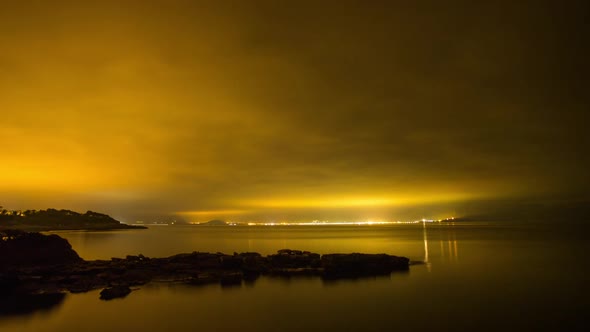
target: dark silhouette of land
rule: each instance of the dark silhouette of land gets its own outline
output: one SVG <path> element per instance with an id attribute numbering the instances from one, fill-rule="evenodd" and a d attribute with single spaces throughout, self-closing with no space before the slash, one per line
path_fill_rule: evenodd
<path id="1" fill-rule="evenodd" d="M 320 254 L 303 251 L 286 249 L 280 250 L 275 254 L 266 256 L 253 252 L 228 254 L 195 252 L 180 254 L 164 258 L 149 258 L 141 255 L 103 260 L 86 261 L 79 257 L 66 240 L 54 234 L 48 235 L 17 230 L 0 231 L 0 297 L 22 295 L 68 292 L 84 292 L 104 287 L 100 298 L 105 300 L 127 296 L 131 291 L 130 287 L 142 285 L 151 281 L 179 282 L 194 285 L 218 283 L 223 286 L 238 285 L 256 280 L 260 275 L 266 275 L 286 277 L 303 276 L 317 276 L 328 280 L 365 277 L 369 276 L 388 275 L 394 271 L 408 271 L 410 263 L 408 258 L 382 254 Z"/>
<path id="2" fill-rule="evenodd" d="M 222 220 L 215 219 L 209 221 L 197 224 L 197 225 L 210 226 L 226 226 L 230 225 L 226 222 Z"/>
<path id="3" fill-rule="evenodd" d="M 17 229 L 29 231 L 77 230 L 105 230 L 128 229 L 145 229 L 145 226 L 127 225 L 105 214 L 89 211 L 84 214 L 68 210 L 59 210 L 55 209 L 39 210 L 11 211 L 3 209 L 0 212 L 0 230 L 5 229 Z"/>

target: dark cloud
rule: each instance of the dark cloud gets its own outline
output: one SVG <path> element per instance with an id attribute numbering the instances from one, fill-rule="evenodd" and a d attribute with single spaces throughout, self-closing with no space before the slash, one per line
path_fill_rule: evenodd
<path id="1" fill-rule="evenodd" d="M 400 202 L 356 208 L 356 214 L 387 216 L 406 210 L 443 212 L 470 200 L 521 197 L 587 197 L 588 146 L 587 43 L 584 33 L 589 12 L 585 1 L 562 2 L 539 1 L 479 3 L 471 2 L 333 1 L 173 1 L 101 2 L 3 2 L 0 17 L 0 99 L 0 149 L 13 158 L 0 165 L 0 188 L 6 205 L 69 205 L 80 208 L 93 206 L 125 216 L 195 210 L 251 209 L 256 216 L 273 215 L 296 218 L 335 214 L 334 201 L 384 199 Z M 271 211 L 260 202 L 284 202 L 283 210 Z M 354 214 L 341 206 L 339 214 Z M 324 210 L 313 202 L 327 202 Z"/>

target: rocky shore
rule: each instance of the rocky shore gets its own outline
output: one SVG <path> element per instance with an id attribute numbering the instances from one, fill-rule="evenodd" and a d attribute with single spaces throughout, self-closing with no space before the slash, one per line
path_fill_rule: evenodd
<path id="1" fill-rule="evenodd" d="M 17 231 L 0 231 L 0 296 L 12 296 L 20 294 L 37 294 L 58 293 L 68 291 L 74 293 L 103 288 L 100 297 L 105 300 L 127 296 L 132 288 L 151 282 L 173 282 L 197 285 L 216 283 L 223 285 L 232 285 L 254 280 L 262 275 L 270 275 L 287 277 L 302 276 L 317 276 L 328 280 L 369 276 L 386 275 L 394 271 L 409 270 L 409 258 L 380 254 L 320 254 L 297 250 L 283 249 L 274 254 L 266 256 L 253 252 L 227 254 L 198 252 L 180 254 L 164 258 L 151 258 L 139 255 L 103 260 L 86 261 L 79 257 L 66 240 L 56 235 L 47 235 Z"/>

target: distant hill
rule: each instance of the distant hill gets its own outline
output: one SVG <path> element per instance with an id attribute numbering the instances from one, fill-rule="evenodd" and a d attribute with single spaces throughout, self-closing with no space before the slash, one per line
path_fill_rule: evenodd
<path id="1" fill-rule="evenodd" d="M 48 210 L 36 210 L 16 211 L 0 210 L 0 229 L 18 229 L 30 231 L 72 230 L 102 230 L 125 229 L 144 229 L 147 227 L 141 226 L 133 226 L 124 224 L 113 218 L 105 214 L 89 211 L 83 214 L 68 210 L 46 209 Z"/>
<path id="2" fill-rule="evenodd" d="M 228 224 L 228 223 L 222 220 L 220 220 L 214 219 L 216 220 L 211 220 L 207 222 L 197 224 L 199 225 L 216 226 L 227 226 Z"/>

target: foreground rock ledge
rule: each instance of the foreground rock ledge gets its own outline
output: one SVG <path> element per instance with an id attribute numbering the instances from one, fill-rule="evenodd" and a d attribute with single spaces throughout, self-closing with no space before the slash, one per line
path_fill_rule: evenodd
<path id="1" fill-rule="evenodd" d="M 164 258 L 151 258 L 141 255 L 101 260 L 88 261 L 81 259 L 66 240 L 56 235 L 45 235 L 34 233 L 2 231 L 0 235 L 0 295 L 51 293 L 68 291 L 73 293 L 105 288 L 100 297 L 106 300 L 128 295 L 130 291 L 129 287 L 141 285 L 152 281 L 175 282 L 197 285 L 216 283 L 223 285 L 233 285 L 255 280 L 261 275 L 272 275 L 289 277 L 304 275 L 318 276 L 328 280 L 383 275 L 387 275 L 394 271 L 403 271 L 409 269 L 409 258 L 383 254 L 320 254 L 297 250 L 283 249 L 272 255 L 264 256 L 254 252 L 228 254 L 195 252 L 176 255 Z"/>

